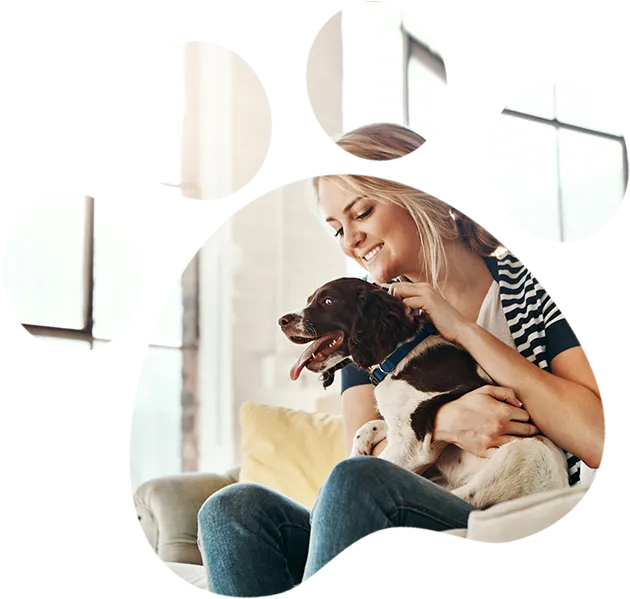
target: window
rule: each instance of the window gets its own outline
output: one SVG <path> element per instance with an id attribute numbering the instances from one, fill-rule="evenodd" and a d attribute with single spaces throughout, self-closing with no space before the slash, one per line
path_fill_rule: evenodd
<path id="1" fill-rule="evenodd" d="M 28 331 L 42 341 L 61 350 L 80 351 L 98 348 L 116 337 L 130 322 L 138 306 L 142 285 L 140 257 L 132 237 L 125 234 L 119 223 L 91 197 L 58 197 L 35 204 L 16 224 L 7 241 L 3 262 L 4 287 L 17 317 Z M 140 379 L 133 420 L 132 449 L 132 473 L 135 483 L 155 475 L 196 469 L 197 447 L 195 408 L 196 355 L 198 342 L 197 277 L 198 261 L 195 257 L 169 297 L 151 339 Z"/>
<path id="2" fill-rule="evenodd" d="M 198 253 L 189 264 L 168 298 L 151 338 L 140 375 L 133 414 L 130 452 L 132 489 L 150 479 L 165 475 L 197 471 L 200 458 L 198 416 L 197 367 L 199 347 L 199 277 L 200 261 Z M 160 70 L 159 104 L 160 108 L 159 128 L 160 140 L 157 158 L 159 180 L 178 194 L 187 191 L 184 168 L 193 159 L 189 152 L 191 130 L 186 128 L 187 108 L 186 102 L 190 84 L 191 48 L 194 44 L 164 43 L 154 48 L 154 55 Z"/>
<path id="3" fill-rule="evenodd" d="M 342 108 L 344 132 L 372 122 L 391 122 L 407 126 L 426 138 L 432 137 L 438 126 L 446 98 L 446 72 L 443 60 L 433 48 L 434 43 L 420 27 L 422 22 L 414 11 L 401 11 L 395 7 L 378 3 L 361 3 L 342 11 L 343 72 L 342 89 L 343 104 Z M 363 278 L 367 275 L 367 271 L 350 258 L 346 258 L 346 272 L 348 276 Z"/>
<path id="4" fill-rule="evenodd" d="M 87 359 L 90 351 L 110 351 L 130 327 L 136 327 L 136 312 L 144 311 L 144 243 L 136 238 L 135 229 L 103 193 L 77 191 L 69 184 L 62 191 L 33 193 L 32 200 L 9 221 L 9 234 L 0 236 L 0 301 L 9 305 L 9 317 L 18 321 L 44 352 L 62 352 L 65 359 Z M 128 486 L 130 497 L 144 481 L 159 476 L 196 470 L 198 457 L 196 433 L 197 291 L 199 252 L 184 265 L 180 279 L 169 281 L 167 296 L 160 299 L 160 312 L 153 314 L 153 326 L 145 331 L 145 350 L 137 354 L 137 380 L 129 389 L 129 447 Z M 190 197 L 192 187 L 184 166 L 192 144 L 184 135 L 189 91 L 186 86 L 188 41 L 170 39 L 168 48 L 158 48 L 137 67 L 136 80 L 129 82 L 129 151 L 136 153 L 137 164 L 173 197 Z"/>
<path id="5" fill-rule="evenodd" d="M 623 136 L 610 117 L 605 102 L 597 103 L 603 99 L 564 85 L 554 84 L 531 90 L 510 104 L 501 115 L 494 142 L 494 156 L 496 172 L 510 216 L 525 229 L 537 237 L 554 241 L 571 241 L 584 238 L 596 232 L 612 218 L 621 203 L 627 183 L 627 151 Z"/>
<path id="6" fill-rule="evenodd" d="M 404 12 L 403 23 L 403 34 L 407 51 L 406 57 L 405 94 L 405 115 L 406 125 L 427 139 L 440 134 L 440 129 L 448 128 L 448 73 L 445 55 L 446 51 L 440 48 L 440 36 L 419 17 L 413 15 L 410 9 Z"/>
<path id="7" fill-rule="evenodd" d="M 440 56 L 422 41 L 405 31 L 407 54 L 406 83 L 406 125 L 427 139 L 433 136 L 439 125 L 440 118 L 446 99 L 446 75 L 445 66 Z"/>
<path id="8" fill-rule="evenodd" d="M 404 125 L 404 81 L 402 63 L 404 49 L 400 25 L 400 12 L 396 7 L 383 3 L 362 2 L 344 9 L 341 18 L 342 40 L 342 130 L 348 131 L 360 126 L 377 122 L 388 122 Z"/>
<path id="9" fill-rule="evenodd" d="M 7 240 L 3 258 L 3 277 L 6 294 L 18 320 L 24 324 L 29 332 L 51 339 L 62 338 L 64 347 L 79 349 L 90 349 L 92 340 L 93 278 L 93 264 L 91 258 L 93 253 L 94 203 L 90 198 L 75 197 L 51 198 L 46 201 L 40 201 L 30 206 L 24 215 L 15 222 Z"/>

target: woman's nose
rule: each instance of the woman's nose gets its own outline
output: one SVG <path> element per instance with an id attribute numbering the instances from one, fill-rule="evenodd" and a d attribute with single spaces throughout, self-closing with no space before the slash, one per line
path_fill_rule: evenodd
<path id="1" fill-rule="evenodd" d="M 362 240 L 364 236 L 359 230 L 351 229 L 345 233 L 344 238 L 344 246 L 346 251 L 350 251 L 356 247 Z"/>

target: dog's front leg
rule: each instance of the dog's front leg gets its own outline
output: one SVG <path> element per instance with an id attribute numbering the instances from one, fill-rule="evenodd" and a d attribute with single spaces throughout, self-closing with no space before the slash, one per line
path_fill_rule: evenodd
<path id="1" fill-rule="evenodd" d="M 386 448 L 380 453 L 379 457 L 393 463 L 406 469 L 420 474 L 436 462 L 440 454 L 439 448 L 431 442 L 431 436 L 427 435 L 423 441 L 419 442 L 413 430 L 407 428 L 401 431 L 399 427 L 396 432 L 388 435 L 388 442 Z"/>
<path id="2" fill-rule="evenodd" d="M 354 457 L 367 455 L 371 455 L 373 448 L 384 439 L 387 437 L 387 426 L 384 420 L 374 420 L 368 422 L 358 429 L 354 439 L 350 457 Z"/>

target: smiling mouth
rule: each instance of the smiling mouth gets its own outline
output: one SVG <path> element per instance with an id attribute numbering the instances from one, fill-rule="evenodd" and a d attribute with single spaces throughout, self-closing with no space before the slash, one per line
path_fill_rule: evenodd
<path id="1" fill-rule="evenodd" d="M 363 262 L 368 263 L 374 259 L 380 252 L 384 246 L 384 244 L 381 244 L 363 256 L 362 259 Z"/>
<path id="2" fill-rule="evenodd" d="M 315 340 L 297 336 L 288 337 L 293 343 L 304 344 L 310 341 L 312 342 L 304 351 L 290 370 L 290 377 L 293 381 L 297 380 L 304 367 L 309 367 L 322 362 L 342 344 L 345 334 L 341 331 L 334 331 Z"/>

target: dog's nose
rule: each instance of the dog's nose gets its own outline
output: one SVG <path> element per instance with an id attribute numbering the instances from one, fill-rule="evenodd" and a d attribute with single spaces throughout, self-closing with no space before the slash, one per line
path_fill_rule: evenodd
<path id="1" fill-rule="evenodd" d="M 283 316 L 278 320 L 278 324 L 282 327 L 286 327 L 287 326 L 296 319 L 296 315 L 294 314 L 287 314 Z"/>

